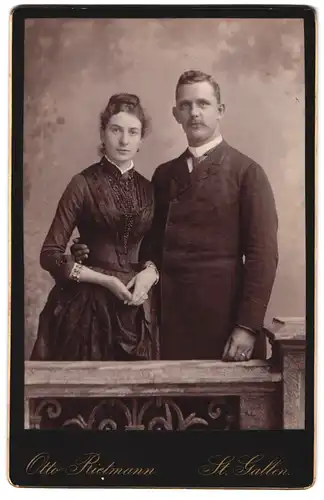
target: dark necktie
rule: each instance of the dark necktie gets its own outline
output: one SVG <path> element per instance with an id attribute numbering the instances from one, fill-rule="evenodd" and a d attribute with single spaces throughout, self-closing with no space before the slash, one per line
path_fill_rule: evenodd
<path id="1" fill-rule="evenodd" d="M 198 157 L 192 155 L 192 164 L 194 170 L 201 162 L 202 161 L 206 158 L 207 158 L 207 154 L 205 154 Z"/>
<path id="2" fill-rule="evenodd" d="M 187 160 L 191 159 L 192 165 L 192 169 L 195 169 L 199 164 L 206 156 L 207 155 L 203 155 L 198 157 L 193 155 L 191 151 L 189 150 L 187 150 L 186 158 Z"/>
<path id="3" fill-rule="evenodd" d="M 191 158 L 192 160 L 192 166 L 194 170 L 203 160 L 207 158 L 210 153 L 216 148 L 214 147 L 207 151 L 202 155 L 197 157 L 198 156 L 194 156 L 190 150 L 186 150 L 188 151 L 187 157 L 188 159 Z"/>
<path id="4" fill-rule="evenodd" d="M 192 153 L 188 148 L 187 151 L 187 158 L 191 158 L 192 162 L 192 167 L 193 171 L 196 167 L 198 167 L 200 163 L 208 157 L 219 145 L 218 143 L 217 146 L 215 146 L 207 151 L 202 155 L 200 156 L 194 156 Z"/>

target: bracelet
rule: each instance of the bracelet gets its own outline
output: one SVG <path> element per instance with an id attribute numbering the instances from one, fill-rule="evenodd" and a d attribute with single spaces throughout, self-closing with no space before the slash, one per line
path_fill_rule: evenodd
<path id="1" fill-rule="evenodd" d="M 159 273 L 156 266 L 155 265 L 152 261 L 147 261 L 144 265 L 144 269 L 145 269 L 150 267 L 154 269 L 157 276 L 155 282 L 154 281 L 153 286 L 157 284 L 159 280 Z"/>
<path id="2" fill-rule="evenodd" d="M 74 263 L 73 267 L 69 276 L 70 278 L 71 279 L 77 281 L 79 284 L 80 280 L 80 274 L 83 266 L 82 265 L 78 263 Z"/>

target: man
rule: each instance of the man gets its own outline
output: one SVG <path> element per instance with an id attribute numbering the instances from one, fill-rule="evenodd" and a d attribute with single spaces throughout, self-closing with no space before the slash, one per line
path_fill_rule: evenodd
<path id="1" fill-rule="evenodd" d="M 180 76 L 176 89 L 176 102 L 172 112 L 176 120 L 182 126 L 188 141 L 188 149 L 177 158 L 159 166 L 154 173 L 152 180 L 155 189 L 156 207 L 152 228 L 142 246 L 142 259 L 154 262 L 160 274 L 159 291 L 160 359 L 223 359 L 227 361 L 245 361 L 251 359 L 256 339 L 261 331 L 276 272 L 278 259 L 277 236 L 277 215 L 273 194 L 268 180 L 262 168 L 252 160 L 227 144 L 221 135 L 220 124 L 226 107 L 221 103 L 219 86 L 212 77 L 199 71 L 188 71 Z M 152 283 L 152 268 L 146 273 L 144 269 L 132 283 L 134 302 L 138 304 Z"/>

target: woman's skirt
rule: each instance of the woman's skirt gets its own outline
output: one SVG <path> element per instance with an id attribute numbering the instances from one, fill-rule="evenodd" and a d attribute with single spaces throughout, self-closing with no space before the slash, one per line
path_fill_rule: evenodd
<path id="1" fill-rule="evenodd" d="M 71 281 L 63 286 L 56 284 L 50 293 L 46 304 L 39 317 L 38 334 L 31 356 L 31 360 L 64 361 L 79 361 L 86 360 L 101 361 L 105 360 L 126 361 L 151 359 L 152 341 L 150 330 L 144 314 L 143 306 L 128 306 L 118 299 L 107 289 L 102 286 Z"/>

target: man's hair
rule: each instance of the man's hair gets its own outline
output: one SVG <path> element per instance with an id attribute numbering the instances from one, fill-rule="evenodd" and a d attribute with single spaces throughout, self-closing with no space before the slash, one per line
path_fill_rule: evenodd
<path id="1" fill-rule="evenodd" d="M 205 81 L 209 83 L 212 87 L 214 89 L 214 93 L 217 100 L 218 104 L 221 104 L 220 89 L 219 85 L 212 76 L 205 73 L 201 71 L 195 70 L 188 70 L 181 75 L 177 83 L 176 88 L 176 97 L 177 99 L 179 87 L 186 84 L 191 84 L 199 82 L 203 82 Z"/>

